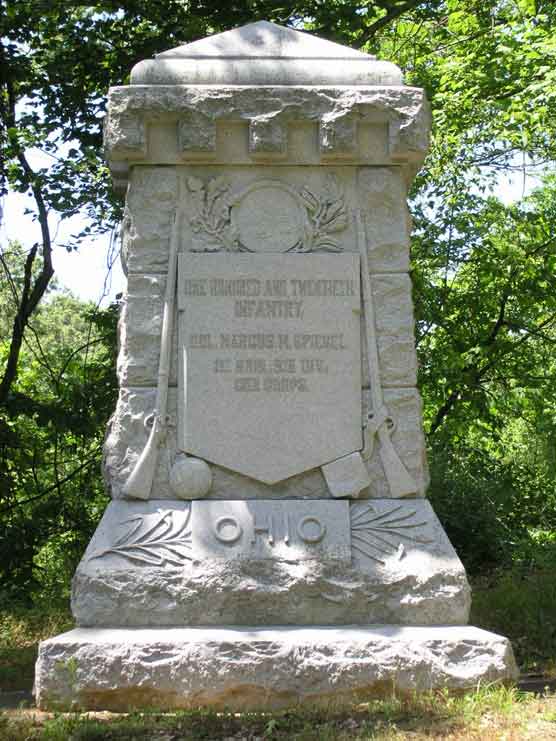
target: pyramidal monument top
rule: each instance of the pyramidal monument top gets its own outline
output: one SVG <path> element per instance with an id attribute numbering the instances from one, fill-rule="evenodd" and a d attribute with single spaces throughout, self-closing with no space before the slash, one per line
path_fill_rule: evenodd
<path id="1" fill-rule="evenodd" d="M 131 84 L 175 84 L 198 85 L 202 84 L 265 85 L 402 85 L 403 81 L 400 69 L 392 63 L 379 61 L 372 55 L 296 30 L 265 21 L 260 21 L 173 48 L 156 55 L 155 59 L 141 61 L 132 69 Z"/>
<path id="2" fill-rule="evenodd" d="M 212 58 L 216 57 L 233 58 L 279 58 L 308 59 L 314 58 L 323 59 L 331 58 L 338 59 L 365 59 L 374 58 L 364 53 L 309 34 L 266 21 L 259 21 L 174 48 L 156 55 L 157 58 Z"/>

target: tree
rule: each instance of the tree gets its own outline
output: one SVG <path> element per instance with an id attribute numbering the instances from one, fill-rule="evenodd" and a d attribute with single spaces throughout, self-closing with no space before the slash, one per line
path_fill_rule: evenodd
<path id="1" fill-rule="evenodd" d="M 3 525 L 0 541 L 0 594 L 19 597 L 52 588 L 54 593 L 67 584 L 105 503 L 100 473 L 101 448 L 106 424 L 115 402 L 117 386 L 114 372 L 115 354 L 116 307 L 101 311 L 58 290 L 50 294 L 37 310 L 25 336 L 21 352 L 20 371 L 11 391 L 7 412 L 0 421 L 0 515 Z M 11 317 L 17 312 L 18 303 L 9 287 L 0 291 L 0 304 L 6 313 L 0 327 L 0 361 L 9 353 Z M 21 247 L 12 243 L 6 262 L 17 269 Z M 14 277 L 14 290 L 19 286 Z"/>
<path id="2" fill-rule="evenodd" d="M 425 87 L 431 101 L 434 123 L 430 154 L 411 194 L 415 225 L 413 260 L 421 381 L 436 484 L 447 476 L 457 489 L 451 472 L 468 470 L 467 490 L 475 470 L 484 470 L 482 481 L 495 482 L 503 507 L 513 500 L 503 490 L 534 490 L 541 471 L 545 482 L 554 482 L 555 440 L 552 347 L 554 339 L 554 183 L 549 181 L 526 202 L 508 206 L 496 198 L 495 183 L 536 166 L 548 171 L 556 159 L 556 33 L 556 8 L 550 0 L 342 0 L 269 3 L 265 0 L 238 0 L 228 4 L 178 0 L 99 0 L 87 3 L 56 0 L 3 0 L 0 54 L 0 143 L 2 147 L 2 186 L 29 193 L 43 241 L 19 257 L 17 305 L 0 371 L 0 410 L 11 419 L 17 399 L 27 328 L 47 296 L 54 270 L 48 214 L 54 212 L 65 218 L 80 211 L 89 215 L 89 232 L 108 230 L 119 218 L 121 205 L 113 198 L 101 152 L 101 124 L 108 86 L 126 83 L 133 64 L 155 53 L 203 36 L 262 18 L 296 26 L 400 64 L 408 83 Z M 35 146 L 57 158 L 50 169 L 31 170 L 29 155 Z M 78 248 L 79 234 L 68 248 Z M 495 504 L 489 512 L 501 517 Z M 532 509 L 527 524 L 536 521 Z"/>

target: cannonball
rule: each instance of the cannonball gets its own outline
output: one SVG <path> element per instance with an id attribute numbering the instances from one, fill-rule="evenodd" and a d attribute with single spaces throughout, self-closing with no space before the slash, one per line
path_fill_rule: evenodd
<path id="1" fill-rule="evenodd" d="M 190 500 L 205 497 L 210 489 L 212 482 L 212 474 L 209 466 L 204 460 L 184 455 L 179 455 L 171 468 L 169 480 L 170 486 L 173 492 L 178 499 Z"/>

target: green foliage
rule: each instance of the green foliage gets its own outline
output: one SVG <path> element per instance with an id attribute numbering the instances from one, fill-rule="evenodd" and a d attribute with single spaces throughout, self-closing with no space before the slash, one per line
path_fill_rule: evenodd
<path id="1" fill-rule="evenodd" d="M 555 181 L 550 175 L 555 159 L 556 88 L 553 61 L 556 50 L 555 9 L 553 2 L 446 1 L 431 7 L 421 2 L 373 38 L 371 47 L 380 57 L 393 60 L 405 69 L 407 82 L 425 87 L 431 101 L 433 128 L 430 154 L 415 184 L 411 204 L 414 223 L 412 258 L 421 390 L 424 398 L 425 426 L 429 438 L 433 502 L 466 565 L 474 572 L 528 558 L 530 563 L 542 561 L 544 547 L 535 542 L 535 532 L 553 529 L 556 508 L 554 352 L 556 312 L 555 291 L 556 240 Z M 533 194 L 509 204 L 496 197 L 511 177 L 518 178 L 537 166 L 545 177 Z"/>
<path id="2" fill-rule="evenodd" d="M 0 691 L 11 691 L 32 690 L 35 665 L 39 641 L 70 629 L 73 622 L 66 608 L 60 608 L 44 602 L 31 609 L 11 606 L 0 611 Z"/>
<path id="3" fill-rule="evenodd" d="M 57 596 L 66 595 L 72 572 L 97 522 L 105 502 L 100 475 L 100 457 L 105 425 L 115 403 L 116 383 L 114 370 L 116 341 L 115 332 L 117 306 L 102 311 L 65 293 L 52 293 L 35 316 L 22 351 L 20 372 L 0 419 L 0 515 L 3 525 L 0 540 L 0 595 L 4 598 L 31 598 L 37 590 Z M 4 325 L 0 338 L 0 362 L 9 344 L 8 333 Z M 10 300 L 0 291 L 9 318 Z"/>
<path id="4" fill-rule="evenodd" d="M 547 546 L 538 544 L 535 533 L 554 529 L 556 458 L 556 406 L 554 353 L 556 310 L 556 181 L 550 176 L 556 160 L 556 6 L 548 0 L 342 0 L 271 3 L 266 0 L 242 0 L 230 4 L 101 0 L 87 4 L 63 1 L 5 0 L 2 24 L 0 96 L 3 187 L 43 196 L 46 206 L 66 218 L 81 210 L 91 217 L 87 231 L 106 231 L 119 216 L 121 206 L 113 199 L 101 150 L 101 124 L 108 86 L 127 83 L 133 64 L 155 53 L 222 30 L 264 18 L 312 31 L 332 40 L 370 51 L 403 67 L 408 83 L 425 87 L 431 102 L 433 129 L 430 154 L 412 190 L 411 206 L 415 225 L 412 256 L 420 377 L 431 456 L 432 497 L 467 565 L 474 571 L 514 561 L 538 562 Z M 7 528 L 0 555 L 7 582 L 26 590 L 47 582 L 46 573 L 68 573 L 100 510 L 101 486 L 93 463 L 113 397 L 113 377 L 108 370 L 110 347 L 100 338 L 115 315 L 96 312 L 93 319 L 67 299 L 55 298 L 38 313 L 19 360 L 21 370 L 0 427 L 0 473 Z M 540 167 L 545 178 L 535 193 L 510 205 L 497 197 L 496 185 Z M 28 175 L 20 156 L 34 146 L 54 156 L 53 165 Z M 0 363 L 6 358 L 8 285 L 0 287 L 0 329 L 4 343 Z M 16 284 L 24 278 L 22 251 L 12 269 Z M 70 350 L 94 337 L 99 341 L 73 356 Z M 78 461 L 88 465 L 65 483 Z M 80 372 L 82 352 L 88 371 Z M 79 234 L 67 248 L 79 246 Z"/>
<path id="5" fill-rule="evenodd" d="M 553 675 L 555 666 L 554 659 L 556 652 L 556 585 L 554 579 L 554 561 L 547 570 L 536 570 L 516 568 L 507 571 L 496 578 L 490 577 L 479 580 L 474 585 L 471 622 L 479 627 L 505 635 L 510 639 L 518 663 L 523 671 L 545 672 Z"/>

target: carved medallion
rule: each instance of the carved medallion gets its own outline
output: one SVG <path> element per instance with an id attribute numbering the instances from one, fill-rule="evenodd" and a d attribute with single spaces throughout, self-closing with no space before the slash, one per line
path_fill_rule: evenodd
<path id="1" fill-rule="evenodd" d="M 299 190 L 279 180 L 264 179 L 256 181 L 243 190 L 233 191 L 228 179 L 222 176 L 211 179 L 205 184 L 202 180 L 193 177 L 187 178 L 187 188 L 193 213 L 190 222 L 193 235 L 192 252 L 260 252 L 264 253 L 283 252 L 342 252 L 342 246 L 334 235 L 344 230 L 348 223 L 348 213 L 343 192 L 334 176 L 329 174 L 322 192 L 314 193 L 305 186 Z"/>

